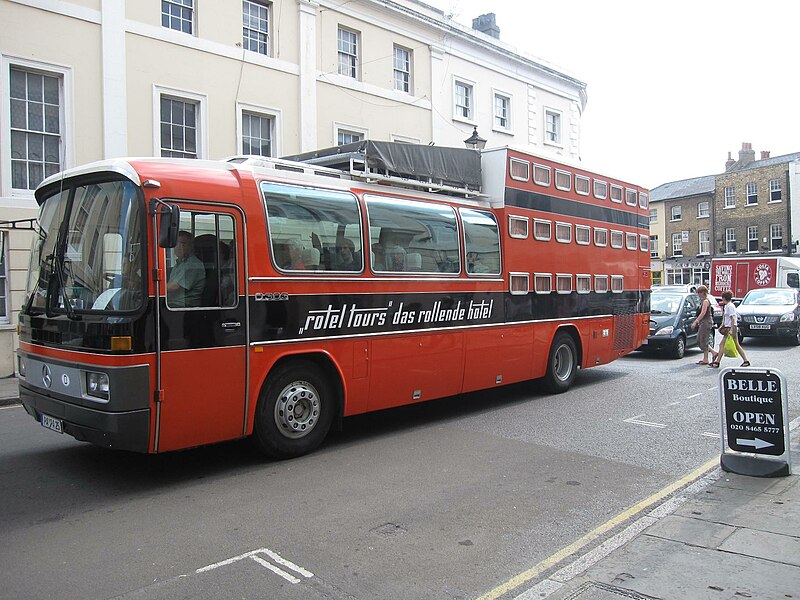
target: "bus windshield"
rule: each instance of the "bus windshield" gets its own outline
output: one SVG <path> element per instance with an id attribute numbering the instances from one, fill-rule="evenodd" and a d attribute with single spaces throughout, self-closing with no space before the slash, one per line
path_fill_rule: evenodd
<path id="1" fill-rule="evenodd" d="M 100 311 L 126 312 L 138 309 L 144 300 L 143 275 L 145 264 L 144 241 L 144 206 L 136 186 L 127 179 L 66 187 L 47 198 L 41 206 L 38 231 L 33 243 L 27 290 L 28 296 L 27 308 L 29 312 L 65 313 L 72 318 L 78 318 L 81 313 Z"/>

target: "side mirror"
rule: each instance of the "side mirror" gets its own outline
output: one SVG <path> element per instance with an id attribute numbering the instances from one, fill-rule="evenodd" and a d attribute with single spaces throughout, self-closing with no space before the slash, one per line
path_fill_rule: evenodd
<path id="1" fill-rule="evenodd" d="M 177 245 L 180 220 L 180 208 L 175 204 L 160 204 L 159 214 L 161 215 L 158 243 L 160 247 L 167 248 L 173 248 Z"/>

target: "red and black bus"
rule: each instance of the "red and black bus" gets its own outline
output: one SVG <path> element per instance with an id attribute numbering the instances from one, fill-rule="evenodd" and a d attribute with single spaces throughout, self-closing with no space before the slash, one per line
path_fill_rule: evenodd
<path id="1" fill-rule="evenodd" d="M 567 391 L 579 369 L 608 363 L 638 348 L 648 335 L 650 273 L 647 192 L 642 188 L 508 148 L 484 151 L 363 142 L 284 160 L 248 157 L 217 161 L 170 159 L 108 160 L 69 170 L 46 179 L 35 193 L 41 208 L 32 255 L 27 299 L 20 316 L 18 361 L 21 400 L 27 412 L 45 427 L 103 446 L 152 454 L 249 436 L 271 457 L 293 457 L 313 450 L 342 417 L 538 378 L 554 393 Z"/>

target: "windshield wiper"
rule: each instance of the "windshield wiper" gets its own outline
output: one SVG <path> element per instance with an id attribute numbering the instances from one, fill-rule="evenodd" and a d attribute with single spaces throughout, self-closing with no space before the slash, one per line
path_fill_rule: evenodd
<path id="1" fill-rule="evenodd" d="M 55 291 L 55 298 L 60 294 L 62 298 L 65 311 L 70 320 L 81 320 L 80 316 L 76 314 L 66 290 L 66 285 L 65 264 L 67 260 L 63 242 L 65 241 L 62 233 L 66 233 L 66 228 L 62 228 L 57 238 L 53 253 L 47 257 L 50 260 L 52 271 L 48 285 L 47 295 L 45 304 L 47 317 L 51 317 L 56 315 L 51 308 L 52 304 L 51 300 Z"/>

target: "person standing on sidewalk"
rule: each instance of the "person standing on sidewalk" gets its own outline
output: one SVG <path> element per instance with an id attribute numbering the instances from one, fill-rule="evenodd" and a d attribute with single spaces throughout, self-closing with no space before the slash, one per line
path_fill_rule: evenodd
<path id="1" fill-rule="evenodd" d="M 712 354 L 712 362 L 716 362 L 717 358 L 717 354 L 713 348 L 713 338 L 711 338 L 713 327 L 713 312 L 709 298 L 707 286 L 699 285 L 696 291 L 701 300 L 701 307 L 698 315 L 691 325 L 692 330 L 699 327 L 697 342 L 699 347 L 703 352 L 703 359 L 696 364 L 705 365 L 709 364 L 708 358 L 709 352 Z"/>
<path id="2" fill-rule="evenodd" d="M 738 313 L 732 301 L 732 291 L 726 290 L 722 295 L 724 311 L 722 324 L 719 330 L 722 337 L 716 357 L 708 366 L 716 368 L 720 366 L 720 362 L 724 354 L 724 345 L 728 336 L 732 336 L 736 349 L 743 360 L 742 367 L 749 367 L 750 363 L 738 339 L 737 324 L 738 326 Z"/>

